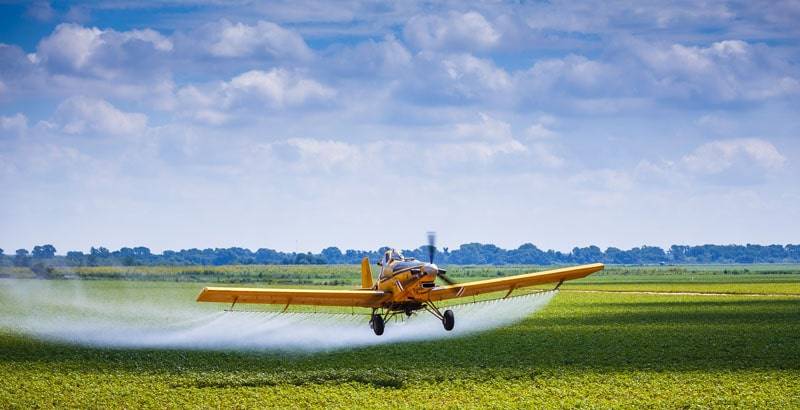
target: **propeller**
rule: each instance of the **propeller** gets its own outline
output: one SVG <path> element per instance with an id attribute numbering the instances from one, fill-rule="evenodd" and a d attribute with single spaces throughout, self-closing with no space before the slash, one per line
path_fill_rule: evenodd
<path id="1" fill-rule="evenodd" d="M 436 251 L 435 243 L 436 237 L 435 232 L 427 232 L 428 242 L 428 247 L 427 245 L 429 259 L 429 263 L 433 265 L 434 258 Z M 455 285 L 456 283 L 445 275 L 446 271 L 437 267 L 437 271 L 436 276 L 440 278 L 449 285 Z"/>
<path id="2" fill-rule="evenodd" d="M 428 247 L 429 263 L 433 263 L 434 258 L 436 250 L 435 246 L 435 242 L 436 236 L 435 232 L 429 232 L 427 233 L 428 241 Z"/>
<path id="3" fill-rule="evenodd" d="M 437 276 L 443 280 L 443 281 L 449 285 L 454 285 L 458 283 L 456 282 L 455 282 L 446 276 L 444 270 L 440 270 L 437 272 Z"/>

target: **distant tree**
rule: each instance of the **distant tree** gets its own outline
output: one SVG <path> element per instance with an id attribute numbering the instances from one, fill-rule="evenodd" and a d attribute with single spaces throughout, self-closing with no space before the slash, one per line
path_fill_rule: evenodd
<path id="1" fill-rule="evenodd" d="M 673 262 L 678 263 L 682 263 L 686 261 L 688 251 L 690 247 L 682 245 L 671 245 L 669 252 L 669 258 L 671 258 Z"/>
<path id="2" fill-rule="evenodd" d="M 56 250 L 53 245 L 47 244 L 48 245 L 36 246 L 34 247 L 31 254 L 34 259 L 44 259 L 51 258 L 55 256 Z"/>
<path id="3" fill-rule="evenodd" d="M 787 261 L 796 262 L 800 262 L 800 245 L 786 244 L 785 249 L 787 256 Z"/>
<path id="4" fill-rule="evenodd" d="M 579 248 L 577 247 L 573 248 L 571 255 L 573 260 L 578 263 L 589 263 L 602 261 L 604 258 L 603 252 L 596 246 L 593 245 L 585 248 Z"/>
<path id="5" fill-rule="evenodd" d="M 15 253 L 14 261 L 13 262 L 14 266 L 22 267 L 30 265 L 30 259 L 29 252 L 25 249 L 18 249 Z"/>
<path id="6" fill-rule="evenodd" d="M 145 247 L 135 247 L 134 249 L 133 247 L 134 256 L 140 258 L 147 258 L 151 256 L 151 252 L 149 248 Z"/>
<path id="7" fill-rule="evenodd" d="M 322 250 L 321 255 L 325 262 L 330 264 L 341 263 L 343 262 L 343 256 L 341 250 L 337 247 L 329 247 Z"/>
<path id="8" fill-rule="evenodd" d="M 90 266 L 98 266 L 98 257 L 96 252 L 91 252 L 90 250 L 90 254 L 86 257 L 87 265 Z"/>
<path id="9" fill-rule="evenodd" d="M 97 248 L 91 247 L 90 250 L 90 256 L 94 257 L 95 259 L 96 260 L 102 258 L 106 258 L 111 257 L 110 252 L 107 248 L 103 247 L 99 247 Z"/>
<path id="10" fill-rule="evenodd" d="M 605 252 L 605 262 L 613 264 L 629 264 L 636 263 L 628 252 L 615 247 L 608 247 Z"/>
<path id="11" fill-rule="evenodd" d="M 134 266 L 136 263 L 135 258 L 131 255 L 126 255 L 128 256 L 124 256 L 122 260 L 122 264 L 125 266 Z"/>
<path id="12" fill-rule="evenodd" d="M 77 251 L 67 251 L 65 258 L 68 264 L 72 266 L 82 266 L 85 262 L 85 256 L 83 252 Z"/>

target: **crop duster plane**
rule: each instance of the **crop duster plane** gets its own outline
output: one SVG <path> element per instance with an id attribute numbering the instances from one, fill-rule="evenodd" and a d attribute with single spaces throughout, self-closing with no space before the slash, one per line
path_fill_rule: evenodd
<path id="1" fill-rule="evenodd" d="M 442 322 L 444 329 L 450 332 L 454 327 L 454 313 L 450 310 L 440 311 L 435 302 L 493 292 L 506 291 L 506 298 L 516 289 L 555 282 L 555 290 L 565 281 L 582 278 L 603 269 L 604 265 L 600 263 L 590 264 L 465 283 L 455 283 L 446 276 L 446 271 L 434 264 L 435 248 L 434 244 L 435 238 L 431 232 L 428 236 L 428 262 L 405 257 L 397 250 L 389 249 L 377 263 L 381 268 L 378 280 L 374 283 L 368 258 L 363 259 L 361 265 L 362 284 L 360 289 L 348 290 L 327 290 L 209 287 L 204 288 L 197 298 L 199 302 L 245 303 L 284 305 L 284 312 L 291 305 L 340 306 L 372 308 L 370 326 L 376 335 L 383 335 L 385 321 L 400 313 L 409 316 L 419 310 L 426 310 Z M 446 285 L 436 285 L 437 277 Z"/>

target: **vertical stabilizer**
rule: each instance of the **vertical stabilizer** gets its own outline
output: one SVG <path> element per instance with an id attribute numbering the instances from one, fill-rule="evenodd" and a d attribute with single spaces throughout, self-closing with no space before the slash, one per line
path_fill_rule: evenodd
<path id="1" fill-rule="evenodd" d="M 373 279 L 370 267 L 369 259 L 367 257 L 363 257 L 361 264 L 361 283 L 363 284 L 360 286 L 364 289 L 373 289 Z"/>

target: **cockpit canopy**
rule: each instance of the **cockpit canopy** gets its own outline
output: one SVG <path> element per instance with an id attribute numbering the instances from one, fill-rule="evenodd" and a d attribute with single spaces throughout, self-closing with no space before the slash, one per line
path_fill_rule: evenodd
<path id="1" fill-rule="evenodd" d="M 404 258 L 401 252 L 394 249 L 392 249 L 388 251 L 390 261 L 402 261 L 405 259 Z"/>
<path id="2" fill-rule="evenodd" d="M 387 264 L 392 261 L 404 261 L 405 259 L 400 251 L 394 249 L 390 249 L 385 252 L 383 259 L 379 261 L 379 265 Z"/>

